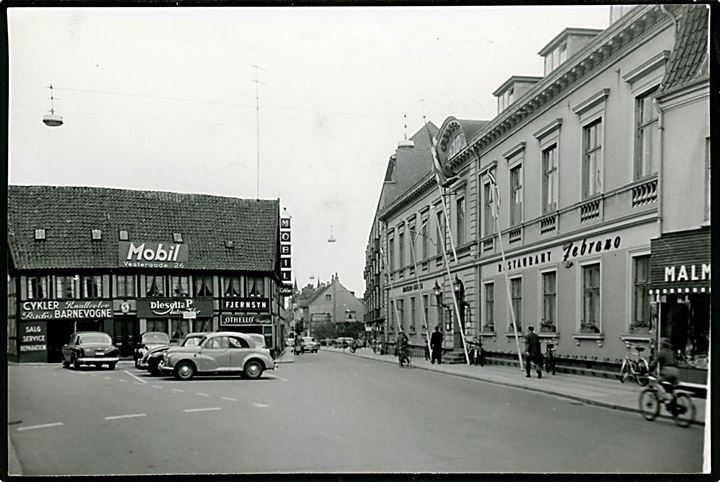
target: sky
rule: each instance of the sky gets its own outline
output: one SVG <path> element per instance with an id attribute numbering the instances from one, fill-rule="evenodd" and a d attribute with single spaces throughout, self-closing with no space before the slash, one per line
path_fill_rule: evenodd
<path id="1" fill-rule="evenodd" d="M 210 194 L 243 198 L 278 199 L 292 219 L 293 279 L 300 286 L 329 281 L 333 273 L 360 298 L 364 294 L 365 250 L 388 159 L 406 134 L 409 138 L 423 126 L 423 116 L 439 127 L 448 116 L 489 121 L 496 115 L 496 100 L 492 93 L 512 75 L 542 76 L 543 60 L 537 53 L 566 27 L 607 28 L 610 6 L 554 6 L 370 7 L 258 8 L 8 8 L 9 49 L 9 184 L 88 186 Z M 53 86 L 55 112 L 63 117 L 63 126 L 45 127 L 41 119 L 51 108 L 49 84 Z"/>

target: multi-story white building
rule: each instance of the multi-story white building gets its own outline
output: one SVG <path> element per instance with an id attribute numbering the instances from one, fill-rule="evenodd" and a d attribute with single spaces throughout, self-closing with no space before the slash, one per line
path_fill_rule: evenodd
<path id="1" fill-rule="evenodd" d="M 518 353 L 510 310 L 512 306 L 520 335 L 530 325 L 564 357 L 599 364 L 617 362 L 626 355 L 625 342 L 649 344 L 659 336 L 675 336 L 681 353 L 686 351 L 677 332 L 683 314 L 662 315 L 662 302 L 677 305 L 676 297 L 655 303 L 650 292 L 656 266 L 652 259 L 670 232 L 691 230 L 707 242 L 698 244 L 696 256 L 680 263 L 700 277 L 706 264 L 707 285 L 688 285 L 689 290 L 709 286 L 709 230 L 694 230 L 709 224 L 709 117 L 707 66 L 707 7 L 700 5 L 643 5 L 630 10 L 604 30 L 566 28 L 539 51 L 546 67 L 542 77 L 513 76 L 494 92 L 498 100 L 498 116 L 487 122 L 447 118 L 439 130 L 437 153 L 446 175 L 457 177 L 441 189 L 431 173 L 378 213 L 384 224 L 389 263 L 386 312 L 408 330 L 415 345 L 423 345 L 417 325 L 422 318 L 444 329 L 447 348 L 462 348 L 461 331 L 468 337 L 480 337 L 489 353 Z M 682 297 L 697 308 L 695 318 L 683 323 L 701 332 L 709 320 L 709 297 Z M 706 381 L 701 362 L 683 376 L 690 381 Z M 460 322 L 455 320 L 452 295 L 459 292 Z M 444 238 L 450 266 L 445 267 L 441 242 Z M 692 357 L 703 359 L 700 347 Z M 689 217 L 688 206 L 698 204 Z"/>

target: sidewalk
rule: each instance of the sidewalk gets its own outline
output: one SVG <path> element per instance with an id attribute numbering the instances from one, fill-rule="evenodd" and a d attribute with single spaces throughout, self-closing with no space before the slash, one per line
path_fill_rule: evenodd
<path id="1" fill-rule="evenodd" d="M 516 367 L 495 365 L 473 366 L 462 364 L 449 364 L 435 365 L 421 358 L 412 358 L 414 368 L 449 374 L 515 388 L 545 393 L 581 402 L 590 405 L 594 405 L 619 410 L 639 412 L 638 397 L 643 388 L 636 383 L 623 384 L 615 380 L 577 375 L 563 374 L 551 375 L 543 372 L 543 379 L 538 379 L 533 371 L 533 378 L 528 378 Z M 397 365 L 397 357 L 390 355 L 377 355 L 369 348 L 362 348 L 351 354 L 350 349 L 345 350 L 321 346 L 321 351 L 332 352 L 390 363 Z M 695 422 L 704 425 L 706 414 L 706 399 L 693 398 L 696 408 Z"/>

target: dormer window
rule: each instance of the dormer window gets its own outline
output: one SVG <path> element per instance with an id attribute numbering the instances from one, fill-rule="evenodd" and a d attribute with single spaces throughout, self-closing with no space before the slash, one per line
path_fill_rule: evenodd
<path id="1" fill-rule="evenodd" d="M 182 243 L 183 241 L 182 233 L 173 233 L 173 241 L 176 243 Z"/>
<path id="2" fill-rule="evenodd" d="M 119 233 L 119 240 L 124 241 L 128 241 L 129 239 L 128 231 L 126 230 L 120 230 Z"/>
<path id="3" fill-rule="evenodd" d="M 102 238 L 102 234 L 101 230 L 95 229 L 94 228 L 91 232 L 91 236 L 92 240 L 101 240 Z"/>
<path id="4" fill-rule="evenodd" d="M 46 238 L 46 230 L 44 229 L 37 229 L 35 230 L 35 234 L 34 236 L 35 240 L 45 240 Z"/>

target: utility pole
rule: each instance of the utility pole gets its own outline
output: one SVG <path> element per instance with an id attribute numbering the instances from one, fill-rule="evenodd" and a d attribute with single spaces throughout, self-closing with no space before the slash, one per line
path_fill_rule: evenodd
<path id="1" fill-rule="evenodd" d="M 259 84 L 262 84 L 259 81 L 258 72 L 259 66 L 254 64 L 252 64 L 254 71 L 253 80 L 254 84 L 255 82 L 256 98 L 256 138 L 257 164 L 256 199 L 259 199 L 260 171 L 260 136 L 259 115 L 260 111 L 259 106 Z"/>

